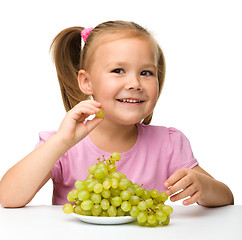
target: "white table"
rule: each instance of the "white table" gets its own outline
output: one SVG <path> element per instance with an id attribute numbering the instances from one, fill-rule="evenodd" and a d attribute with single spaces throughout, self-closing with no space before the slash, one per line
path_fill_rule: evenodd
<path id="1" fill-rule="evenodd" d="M 171 221 L 169 225 L 164 227 L 160 226 L 151 228 L 138 226 L 136 222 L 120 225 L 97 225 L 85 223 L 74 217 L 63 213 L 61 206 L 27 206 L 23 208 L 9 209 L 5 209 L 0 206 L 0 240 L 41 239 L 45 240 L 50 239 L 67 239 L 81 239 L 85 240 L 94 239 L 100 239 L 125 240 L 129 239 L 136 240 L 178 239 L 207 240 L 213 239 L 226 240 L 242 240 L 242 206 L 238 205 L 215 208 L 205 208 L 197 205 L 189 206 L 170 205 L 175 209 L 171 216 Z"/>

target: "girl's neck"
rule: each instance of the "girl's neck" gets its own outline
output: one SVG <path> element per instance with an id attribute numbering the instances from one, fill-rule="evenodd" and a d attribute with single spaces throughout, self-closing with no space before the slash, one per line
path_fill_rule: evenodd
<path id="1" fill-rule="evenodd" d="M 137 139 L 138 134 L 138 130 L 136 126 L 137 125 L 113 125 L 104 121 L 99 125 L 90 133 L 89 132 L 89 136 L 94 144 L 100 149 L 106 152 L 112 153 L 113 152 L 117 152 L 121 153 L 129 151 L 135 144 Z"/>

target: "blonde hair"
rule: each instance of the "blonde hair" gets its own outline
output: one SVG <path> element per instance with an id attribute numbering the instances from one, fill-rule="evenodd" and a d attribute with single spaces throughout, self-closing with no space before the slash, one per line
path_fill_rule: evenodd
<path id="1" fill-rule="evenodd" d="M 157 62 L 157 73 L 159 85 L 158 94 L 158 98 L 160 95 L 163 87 L 165 75 L 165 61 L 163 53 L 160 47 L 155 40 L 147 30 L 134 22 L 120 21 L 110 21 L 99 24 L 91 32 L 82 49 L 82 44 L 81 31 L 85 28 L 81 27 L 71 27 L 63 30 L 55 37 L 51 45 L 50 49 L 53 53 L 53 57 L 56 68 L 64 106 L 66 111 L 68 111 L 81 101 L 89 99 L 91 97 L 84 94 L 80 89 L 78 83 L 78 72 L 82 69 L 86 70 L 90 68 L 92 57 L 97 47 L 106 42 L 124 38 L 143 38 L 151 42 L 155 51 Z M 148 125 L 151 121 L 153 112 L 143 120 L 142 123 Z"/>

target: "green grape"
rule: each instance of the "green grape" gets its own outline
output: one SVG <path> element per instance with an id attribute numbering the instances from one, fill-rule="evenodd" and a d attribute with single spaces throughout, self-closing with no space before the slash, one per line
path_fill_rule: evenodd
<path id="1" fill-rule="evenodd" d="M 105 178 L 108 174 L 108 170 L 105 168 L 97 168 L 94 172 L 94 177 L 95 175 L 96 179 L 101 179 Z"/>
<path id="2" fill-rule="evenodd" d="M 163 193 L 162 191 L 160 195 L 161 201 L 165 202 L 168 198 L 168 197 L 165 191 L 163 191 Z"/>
<path id="3" fill-rule="evenodd" d="M 125 216 L 126 212 L 124 212 L 121 208 L 120 206 L 117 210 L 117 216 Z"/>
<path id="4" fill-rule="evenodd" d="M 108 165 L 107 168 L 108 172 L 111 173 L 116 172 L 116 166 L 112 164 L 110 165 Z"/>
<path id="5" fill-rule="evenodd" d="M 94 174 L 95 169 L 96 171 L 97 166 L 98 165 L 94 164 L 90 166 L 88 170 L 88 173 L 93 174 Z"/>
<path id="6" fill-rule="evenodd" d="M 163 211 L 166 215 L 170 215 L 173 211 L 172 207 L 168 206 L 169 205 L 164 205 L 162 208 L 162 213 Z"/>
<path id="7" fill-rule="evenodd" d="M 68 203 L 64 205 L 63 208 L 63 212 L 67 214 L 69 214 L 73 212 L 73 206 L 69 203 Z"/>
<path id="8" fill-rule="evenodd" d="M 110 175 L 111 178 L 116 178 L 119 182 L 122 177 L 120 173 L 118 172 L 112 172 Z"/>
<path id="9" fill-rule="evenodd" d="M 134 195 L 135 196 L 131 196 L 129 200 L 129 201 L 131 204 L 132 205 L 138 205 L 138 204 L 140 200 L 140 198 L 139 197 Z"/>
<path id="10" fill-rule="evenodd" d="M 103 210 L 107 210 L 109 208 L 110 204 L 108 200 L 107 199 L 103 199 L 103 201 L 102 199 L 100 204 Z"/>
<path id="11" fill-rule="evenodd" d="M 114 196 L 111 200 L 111 204 L 116 207 L 119 207 L 121 205 L 122 201 L 121 197 L 117 196 L 115 198 Z"/>
<path id="12" fill-rule="evenodd" d="M 80 180 L 79 180 L 75 182 L 75 187 L 79 190 L 85 190 L 86 189 L 86 185 L 84 181 Z"/>
<path id="13" fill-rule="evenodd" d="M 112 189 L 113 188 L 118 188 L 119 184 L 118 180 L 115 178 L 111 178 Z"/>
<path id="14" fill-rule="evenodd" d="M 101 214 L 99 215 L 102 217 L 109 217 L 107 211 L 108 210 L 102 210 Z"/>
<path id="15" fill-rule="evenodd" d="M 136 218 L 137 218 L 140 211 L 139 210 L 137 206 L 132 206 L 130 212 L 130 216 Z"/>
<path id="16" fill-rule="evenodd" d="M 97 169 L 106 168 L 107 168 L 106 164 L 103 162 L 101 162 L 97 164 Z"/>
<path id="17" fill-rule="evenodd" d="M 111 184 L 112 185 L 110 180 L 105 180 L 103 183 L 103 188 L 107 190 L 111 188 Z"/>
<path id="18" fill-rule="evenodd" d="M 138 214 L 137 219 L 138 223 L 142 223 L 141 224 L 146 222 L 148 217 L 148 216 L 147 212 L 142 211 Z"/>
<path id="19" fill-rule="evenodd" d="M 147 205 L 145 201 L 140 201 L 137 206 L 140 211 L 145 211 L 147 209 Z"/>
<path id="20" fill-rule="evenodd" d="M 98 109 L 101 111 L 98 111 L 100 112 L 95 114 L 97 118 L 104 118 L 105 114 L 103 110 L 100 108 Z"/>
<path id="21" fill-rule="evenodd" d="M 161 211 L 157 211 L 156 214 L 156 219 L 161 222 L 162 222 L 166 221 L 167 217 L 167 215 Z"/>
<path id="22" fill-rule="evenodd" d="M 110 190 L 111 194 L 113 197 L 118 196 L 120 196 L 120 192 L 121 192 L 119 188 L 111 188 Z"/>
<path id="23" fill-rule="evenodd" d="M 83 190 L 79 192 L 78 197 L 79 200 L 82 201 L 89 199 L 90 195 L 89 191 L 85 190 Z"/>
<path id="24" fill-rule="evenodd" d="M 157 224 L 157 220 L 155 215 L 148 215 L 147 221 L 149 225 L 154 226 L 158 225 Z"/>
<path id="25" fill-rule="evenodd" d="M 102 198 L 101 199 L 101 195 L 97 193 L 93 193 L 91 196 L 91 199 L 94 204 L 96 204 L 100 203 Z"/>
<path id="26" fill-rule="evenodd" d="M 131 196 L 134 196 L 135 194 L 135 192 L 132 186 L 130 186 L 127 188 L 127 192 L 128 190 L 131 194 Z"/>
<path id="27" fill-rule="evenodd" d="M 112 195 L 111 194 L 110 190 L 104 189 L 101 193 L 102 197 L 107 199 L 108 198 Z"/>
<path id="28" fill-rule="evenodd" d="M 116 207 L 112 206 L 110 206 L 107 211 L 108 216 L 111 217 L 116 217 L 117 213 L 117 211 Z"/>
<path id="29" fill-rule="evenodd" d="M 111 159 L 117 161 L 119 161 L 121 159 L 121 155 L 117 152 L 113 152 L 111 155 Z"/>
<path id="30" fill-rule="evenodd" d="M 98 183 L 94 186 L 94 190 L 92 190 L 96 193 L 101 193 L 103 190 L 103 185 L 100 183 Z"/>
<path id="31" fill-rule="evenodd" d="M 155 198 L 159 196 L 159 192 L 155 189 L 152 189 L 150 192 L 150 196 L 153 198 Z"/>
<path id="32" fill-rule="evenodd" d="M 148 190 L 144 189 L 144 191 L 141 197 L 145 200 L 149 198 L 150 198 L 150 194 Z"/>
<path id="33" fill-rule="evenodd" d="M 143 194 L 144 193 L 144 189 L 140 188 L 142 187 L 138 187 L 134 189 L 136 196 L 137 196 L 141 197 Z"/>
<path id="34" fill-rule="evenodd" d="M 78 197 L 79 192 L 78 189 L 73 189 L 75 190 L 70 191 L 67 196 L 67 200 L 70 202 L 74 202 Z"/>
<path id="35" fill-rule="evenodd" d="M 127 201 L 123 201 L 121 205 L 121 209 L 126 212 L 130 211 L 131 207 L 131 204 Z"/>
<path id="36" fill-rule="evenodd" d="M 93 191 L 95 186 L 98 182 L 99 181 L 92 181 L 88 183 L 87 182 L 87 187 L 86 188 L 89 192 Z"/>
<path id="37" fill-rule="evenodd" d="M 122 192 L 121 190 L 120 196 L 122 200 L 129 200 L 131 197 L 131 193 L 129 191 L 125 190 L 123 190 Z"/>
<path id="38" fill-rule="evenodd" d="M 81 204 L 82 209 L 85 210 L 91 210 L 91 209 L 93 206 L 93 202 L 90 200 L 84 200 Z"/>
<path id="39" fill-rule="evenodd" d="M 88 216 L 92 216 L 92 214 L 91 210 L 83 210 L 83 215 Z"/>
<path id="40" fill-rule="evenodd" d="M 167 218 L 164 222 L 162 222 L 163 227 L 164 226 L 165 226 L 169 224 L 170 222 L 170 217 L 168 215 Z"/>
<path id="41" fill-rule="evenodd" d="M 145 202 L 147 206 L 147 208 L 151 208 L 153 205 L 153 201 L 150 197 L 149 199 L 146 199 Z"/>
<path id="42" fill-rule="evenodd" d="M 129 187 L 129 183 L 127 179 L 121 179 L 121 181 L 119 183 L 119 189 L 121 190 L 125 190 Z"/>
<path id="43" fill-rule="evenodd" d="M 95 204 L 91 210 L 93 216 L 99 216 L 101 214 L 102 210 L 101 206 L 98 204 L 96 206 Z"/>
<path id="44" fill-rule="evenodd" d="M 76 214 L 83 215 L 83 208 L 82 210 L 81 205 L 76 205 L 74 209 L 74 211 Z"/>

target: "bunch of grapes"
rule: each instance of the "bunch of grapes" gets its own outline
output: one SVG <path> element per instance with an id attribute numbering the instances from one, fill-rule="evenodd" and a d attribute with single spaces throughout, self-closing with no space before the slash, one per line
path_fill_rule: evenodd
<path id="1" fill-rule="evenodd" d="M 168 197 L 165 191 L 160 193 L 157 190 L 153 189 L 149 191 L 136 183 L 135 184 L 122 173 L 117 171 L 115 164 L 121 157 L 119 153 L 115 152 L 111 154 L 110 158 L 106 160 L 103 155 L 103 160 L 98 159 L 97 163 L 90 166 L 88 170 L 89 176 L 84 180 L 79 180 L 75 182 L 75 189 L 69 192 L 67 196 L 68 203 L 63 206 L 63 211 L 67 214 L 74 213 L 82 215 L 93 216 L 117 217 L 120 216 L 130 216 L 137 219 L 137 222 L 141 225 L 155 226 L 159 224 L 168 225 L 170 221 L 170 215 L 173 211 L 172 207 L 164 204 Z"/>

